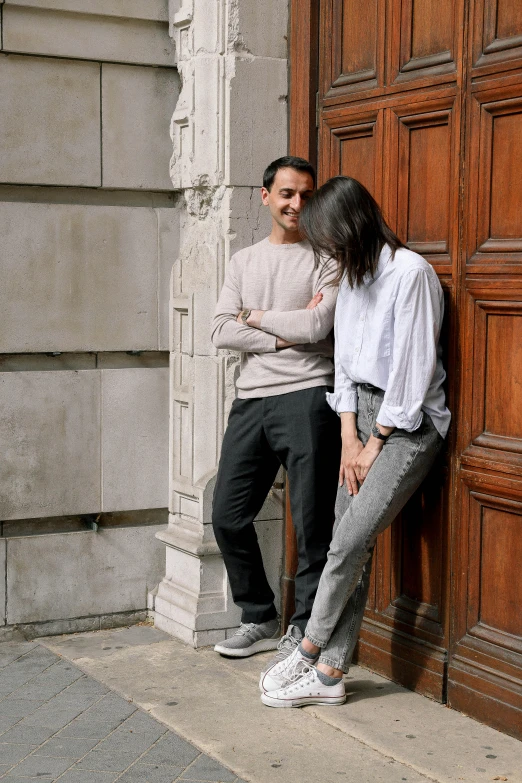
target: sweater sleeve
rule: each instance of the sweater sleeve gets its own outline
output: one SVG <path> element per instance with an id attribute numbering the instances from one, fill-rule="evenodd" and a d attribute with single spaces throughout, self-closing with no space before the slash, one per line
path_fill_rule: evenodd
<path id="1" fill-rule="evenodd" d="M 242 297 L 236 274 L 234 259 L 232 258 L 226 271 L 224 284 L 217 303 L 212 325 L 211 340 L 215 347 L 251 353 L 267 353 L 276 351 L 276 337 L 237 322 L 237 315 L 243 308 Z"/>
<path id="2" fill-rule="evenodd" d="M 338 287 L 331 284 L 336 275 L 336 266 L 334 261 L 322 262 L 322 267 L 317 279 L 316 285 L 313 294 L 322 293 L 323 297 L 320 303 L 314 308 L 309 310 L 304 309 L 289 311 L 281 311 L 269 310 L 264 313 L 261 322 L 261 330 L 291 342 L 300 344 L 315 343 L 326 338 L 333 328 Z"/>

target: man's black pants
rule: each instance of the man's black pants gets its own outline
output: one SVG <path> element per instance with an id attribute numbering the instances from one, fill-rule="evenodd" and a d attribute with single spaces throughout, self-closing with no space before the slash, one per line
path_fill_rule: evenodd
<path id="1" fill-rule="evenodd" d="M 261 623 L 277 617 L 273 594 L 266 577 L 256 533 L 253 523 L 273 483 L 281 463 L 287 470 L 290 488 L 290 502 L 298 549 L 298 566 L 295 578 L 295 612 L 290 622 L 298 626 L 303 633 L 310 614 L 331 538 L 340 459 L 340 425 L 338 416 L 330 409 L 325 398 L 326 387 L 322 386 L 270 397 L 250 399 L 236 399 L 233 403 L 224 437 L 213 502 L 213 526 L 217 542 L 223 555 L 235 603 L 242 608 L 242 622 Z"/>

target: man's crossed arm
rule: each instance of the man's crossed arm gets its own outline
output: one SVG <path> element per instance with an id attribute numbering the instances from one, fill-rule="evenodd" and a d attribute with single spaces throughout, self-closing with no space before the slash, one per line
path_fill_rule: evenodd
<path id="1" fill-rule="evenodd" d="M 323 268 L 318 281 L 318 291 L 304 309 L 290 311 L 262 310 L 252 310 L 246 322 L 237 316 L 249 303 L 243 301 L 241 288 L 236 277 L 234 265 L 231 263 L 226 273 L 223 287 L 217 305 L 212 327 L 212 342 L 216 347 L 251 353 L 269 353 L 299 344 L 314 343 L 323 339 L 329 334 L 333 327 L 335 305 L 337 294 L 337 287 L 330 285 L 333 274 L 332 269 L 327 266 Z"/>
<path id="2" fill-rule="evenodd" d="M 267 311 L 259 310 L 243 310 L 238 315 L 236 320 L 240 324 L 246 324 L 250 327 L 260 330 L 262 329 L 262 321 Z M 280 350 L 286 348 L 299 344 L 299 341 L 293 341 L 287 340 L 274 334 L 276 338 L 276 348 Z M 305 309 L 312 310 L 316 308 L 323 299 L 323 294 L 318 291 L 312 298 Z M 244 319 L 243 313 L 249 312 L 248 318 Z M 266 332 L 272 334 L 272 331 L 267 329 Z"/>

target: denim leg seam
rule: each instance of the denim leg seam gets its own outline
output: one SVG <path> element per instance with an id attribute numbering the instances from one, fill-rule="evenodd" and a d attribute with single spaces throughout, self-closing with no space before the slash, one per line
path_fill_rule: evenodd
<path id="1" fill-rule="evenodd" d="M 362 578 L 360 577 L 355 590 L 354 607 L 352 618 L 352 620 L 347 637 L 346 642 L 343 648 L 339 661 L 340 666 L 336 667 L 343 670 L 344 668 L 347 652 L 351 642 L 354 629 L 358 615 L 360 598 L 362 590 Z"/>
<path id="2" fill-rule="evenodd" d="M 322 649 L 326 647 L 329 640 L 325 642 L 321 642 L 317 641 L 317 637 L 312 637 L 308 632 L 308 625 L 307 627 L 305 635 L 311 642 Z M 360 577 L 358 579 L 353 589 L 347 591 L 347 596 L 346 601 L 343 607 L 343 611 L 348 602 L 353 591 L 357 589 Z M 367 546 L 361 553 L 360 560 L 360 564 L 364 565 L 367 560 Z"/>
<path id="3" fill-rule="evenodd" d="M 353 612 L 351 624 L 346 638 L 346 642 L 342 650 L 340 657 L 336 660 L 320 655 L 318 662 L 328 665 L 335 669 L 341 670 L 346 673 L 345 666 L 347 652 L 350 645 L 359 609 L 359 601 L 362 590 L 362 584 L 361 579 L 359 579 L 355 591 L 354 612 Z"/>

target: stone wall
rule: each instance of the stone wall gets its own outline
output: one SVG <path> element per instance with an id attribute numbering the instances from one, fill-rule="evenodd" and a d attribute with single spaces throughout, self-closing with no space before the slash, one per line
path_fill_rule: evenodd
<path id="1" fill-rule="evenodd" d="M 164 548 L 154 536 L 167 522 L 168 489 L 169 277 L 179 246 L 179 204 L 169 176 L 169 125 L 180 92 L 174 43 L 169 35 L 168 0 L 3 0 L 0 4 L 0 276 L 0 638 L 7 638 L 15 624 L 29 634 L 96 627 L 122 622 L 147 608 L 147 595 L 164 574 Z"/>
<path id="2" fill-rule="evenodd" d="M 265 165 L 287 152 L 287 0 L 170 0 L 171 33 L 175 43 L 182 88 L 172 120 L 173 155 L 170 169 L 173 183 L 182 196 L 179 254 L 172 273 L 170 345 L 171 357 L 171 410 L 169 527 L 157 536 L 167 545 L 166 575 L 159 587 L 156 602 L 155 625 L 196 646 L 213 643 L 232 631 L 240 617 L 229 593 L 224 566 L 215 542 L 210 522 L 213 486 L 227 413 L 235 393 L 234 386 L 239 357 L 230 352 L 217 352 L 210 341 L 211 318 L 231 253 L 266 236 L 270 230 L 269 216 L 261 204 L 259 191 Z M 283 500 L 280 490 L 273 490 L 256 524 L 270 580 L 278 595 L 281 574 L 283 543 Z"/>

